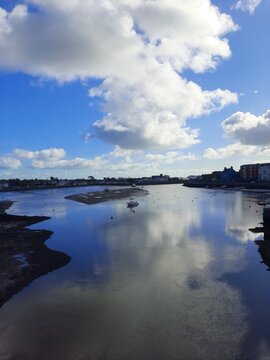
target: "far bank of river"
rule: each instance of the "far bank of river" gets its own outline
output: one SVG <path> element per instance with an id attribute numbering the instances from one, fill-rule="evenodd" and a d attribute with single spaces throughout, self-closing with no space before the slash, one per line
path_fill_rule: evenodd
<path id="1" fill-rule="evenodd" d="M 240 182 L 215 182 L 217 183 L 211 182 L 204 182 L 193 180 L 191 181 L 185 181 L 184 180 L 183 185 L 187 187 L 197 188 L 222 189 L 227 189 L 246 190 L 244 189 L 251 190 L 270 190 L 270 183 L 266 183 L 254 182 L 250 183 Z"/>

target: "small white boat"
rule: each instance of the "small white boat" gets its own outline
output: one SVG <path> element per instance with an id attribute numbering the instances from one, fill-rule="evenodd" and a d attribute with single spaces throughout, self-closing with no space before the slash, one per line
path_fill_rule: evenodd
<path id="1" fill-rule="evenodd" d="M 139 204 L 137 201 L 131 200 L 127 202 L 127 206 L 128 208 L 132 208 L 138 206 Z"/>

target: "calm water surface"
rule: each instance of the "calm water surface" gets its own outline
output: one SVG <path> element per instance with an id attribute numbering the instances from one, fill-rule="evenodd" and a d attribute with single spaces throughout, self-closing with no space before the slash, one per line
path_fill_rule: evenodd
<path id="1" fill-rule="evenodd" d="M 126 208 L 126 200 L 93 205 L 86 205 L 66 200 L 64 196 L 78 192 L 92 191 L 98 188 L 59 189 L 0 194 L 0 200 L 8 198 L 18 200 L 9 211 L 14 214 L 41 215 L 51 216 L 50 220 L 35 225 L 30 228 L 51 230 L 55 233 L 46 243 L 48 247 L 67 253 L 73 258 L 68 265 L 36 280 L 29 286 L 11 298 L 0 310 L 0 359 L 46 360 L 131 359 L 270 359 L 270 274 L 261 259 L 255 239 L 262 239 L 264 235 L 250 233 L 248 229 L 259 225 L 262 220 L 262 208 L 255 205 L 261 195 L 231 191 L 185 188 L 179 185 L 145 187 L 151 193 L 146 197 L 138 199 L 139 203 L 135 213 Z"/>

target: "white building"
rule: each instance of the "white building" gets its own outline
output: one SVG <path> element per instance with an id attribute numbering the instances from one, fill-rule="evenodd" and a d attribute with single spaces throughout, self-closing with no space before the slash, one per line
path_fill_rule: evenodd
<path id="1" fill-rule="evenodd" d="M 266 181 L 270 181 L 270 163 L 265 163 L 263 164 L 259 164 L 258 171 L 258 177 L 259 181 L 266 182 Z"/>

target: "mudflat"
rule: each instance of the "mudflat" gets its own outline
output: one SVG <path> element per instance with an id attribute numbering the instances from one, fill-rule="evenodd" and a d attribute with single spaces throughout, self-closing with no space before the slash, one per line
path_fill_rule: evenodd
<path id="1" fill-rule="evenodd" d="M 150 193 L 146 190 L 141 188 L 136 188 L 130 187 L 132 188 L 114 189 L 106 189 L 102 191 L 85 193 L 66 196 L 65 199 L 67 199 L 79 202 L 86 204 L 95 204 L 114 200 L 118 200 L 128 198 L 141 196 L 145 196 L 149 194 Z"/>
<path id="2" fill-rule="evenodd" d="M 28 285 L 35 279 L 49 272 L 65 265 L 70 261 L 70 257 L 63 253 L 49 249 L 44 243 L 54 232 L 47 230 L 32 230 L 25 227 L 49 219 L 49 217 L 41 216 L 26 216 L 10 215 L 4 212 L 14 203 L 11 201 L 4 201 L 0 203 L 0 307 L 10 298 L 24 287 Z"/>

